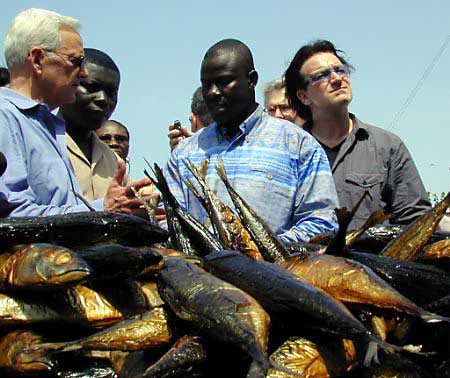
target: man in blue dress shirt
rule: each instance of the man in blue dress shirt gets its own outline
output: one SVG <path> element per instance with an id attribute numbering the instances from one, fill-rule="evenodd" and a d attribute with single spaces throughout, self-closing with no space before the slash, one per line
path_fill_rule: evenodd
<path id="1" fill-rule="evenodd" d="M 182 141 L 172 153 L 166 171 L 170 188 L 182 206 L 204 224 L 207 216 L 201 205 L 184 184 L 181 177 L 194 180 L 182 161 L 188 157 L 196 166 L 209 157 L 210 163 L 205 180 L 224 203 L 232 207 L 232 203 L 223 184 L 218 177 L 214 168 L 218 157 L 222 157 L 230 182 L 237 191 L 269 225 L 282 241 L 307 241 L 313 236 L 323 232 L 334 231 L 337 226 L 334 210 L 338 205 L 336 193 L 326 154 L 314 138 L 289 121 L 270 116 L 255 102 L 255 89 L 258 79 L 250 49 L 240 41 L 229 39 L 214 44 L 206 53 L 201 66 L 201 80 L 203 97 L 215 122 L 189 138 Z"/>
<path id="2" fill-rule="evenodd" d="M 0 216 L 35 216 L 61 214 L 88 210 L 86 206 L 75 194 L 81 192 L 67 155 L 64 121 L 50 112 L 65 103 L 73 102 L 81 79 L 89 76 L 84 64 L 83 40 L 78 32 L 80 24 L 75 19 L 42 9 L 29 9 L 22 12 L 15 18 L 8 31 L 4 46 L 6 60 L 11 77 L 10 88 L 0 88 L 0 149 L 7 158 L 8 166 L 4 174 L 0 179 Z M 94 201 L 91 205 L 98 210 L 112 211 L 138 215 L 144 215 L 144 210 L 140 206 L 140 201 L 134 197 L 131 187 L 122 187 L 121 183 L 125 170 L 125 165 L 122 161 L 114 178 L 110 184 L 105 198 Z M 151 184 L 147 178 L 133 182 L 136 189 Z"/>

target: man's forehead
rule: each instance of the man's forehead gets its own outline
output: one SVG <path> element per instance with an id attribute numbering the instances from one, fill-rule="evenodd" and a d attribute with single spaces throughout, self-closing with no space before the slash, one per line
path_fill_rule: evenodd
<path id="1" fill-rule="evenodd" d="M 86 67 L 89 72 L 89 76 L 88 81 L 106 82 L 114 86 L 119 86 L 120 76 L 118 72 L 114 70 L 92 62 L 86 61 Z"/>
<path id="2" fill-rule="evenodd" d="M 202 63 L 202 72 L 208 70 L 214 69 L 215 70 L 238 71 L 244 67 L 244 64 L 242 60 L 236 52 L 231 50 L 219 50 L 214 52 L 210 55 L 205 58 Z"/>

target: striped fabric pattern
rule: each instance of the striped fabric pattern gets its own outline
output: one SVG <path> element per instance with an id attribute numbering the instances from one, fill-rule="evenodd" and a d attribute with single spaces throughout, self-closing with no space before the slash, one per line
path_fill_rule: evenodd
<path id="1" fill-rule="evenodd" d="M 195 179 L 183 163 L 183 159 L 187 158 L 197 166 L 209 156 L 210 160 L 206 178 L 208 185 L 215 191 L 224 203 L 234 209 L 232 202 L 214 167 L 219 156 L 223 159 L 228 177 L 233 187 L 268 224 L 280 239 L 286 241 L 308 241 L 313 235 L 336 230 L 337 224 L 334 209 L 339 206 L 331 172 L 325 152 L 312 136 L 290 122 L 269 116 L 259 106 L 253 114 L 240 125 L 241 132 L 231 140 L 227 139 L 221 129 L 214 123 L 184 141 L 173 151 L 165 171 L 170 188 L 182 207 L 204 224 L 208 216 L 200 203 L 181 180 L 180 176 L 190 180 L 201 190 Z"/>

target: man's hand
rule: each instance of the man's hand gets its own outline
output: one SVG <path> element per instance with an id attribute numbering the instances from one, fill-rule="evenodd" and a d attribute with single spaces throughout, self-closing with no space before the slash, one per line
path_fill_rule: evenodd
<path id="1" fill-rule="evenodd" d="M 169 139 L 169 143 L 171 150 L 171 151 L 176 148 L 179 143 L 182 139 L 187 138 L 195 134 L 193 133 L 184 126 L 181 127 L 181 130 L 175 128 L 174 124 L 170 124 L 168 127 L 169 131 L 168 135 Z"/>
<path id="2" fill-rule="evenodd" d="M 123 178 L 126 171 L 126 167 L 124 162 L 122 159 L 118 159 L 118 168 L 113 179 L 111 180 L 104 199 L 104 211 L 115 212 L 134 215 L 139 217 L 146 218 L 147 214 L 146 210 L 141 207 L 141 201 L 135 195 L 131 187 L 132 186 L 138 191 L 144 187 L 152 184 L 151 180 L 147 178 L 144 178 L 131 182 L 126 186 L 122 186 Z"/>

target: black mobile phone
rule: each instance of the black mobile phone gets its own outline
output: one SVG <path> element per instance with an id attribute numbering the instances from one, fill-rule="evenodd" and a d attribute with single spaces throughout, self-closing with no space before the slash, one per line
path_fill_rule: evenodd
<path id="1" fill-rule="evenodd" d="M 180 131 L 181 133 L 181 124 L 179 120 L 175 120 L 174 123 L 174 128 Z"/>

